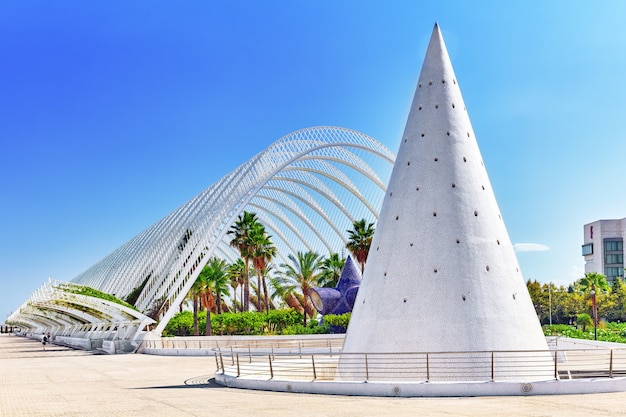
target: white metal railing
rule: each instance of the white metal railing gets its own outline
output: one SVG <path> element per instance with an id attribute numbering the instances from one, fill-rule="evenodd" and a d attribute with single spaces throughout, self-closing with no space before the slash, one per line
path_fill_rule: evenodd
<path id="1" fill-rule="evenodd" d="M 240 345 L 214 348 L 217 372 L 233 377 L 286 380 L 395 381 L 416 382 L 471 381 L 481 382 L 488 381 L 565 379 L 626 377 L 626 349 L 586 349 L 527 351 L 438 352 L 394 353 L 341 353 L 340 349 L 330 349 L 319 346 L 268 346 L 261 348 Z"/>
<path id="2" fill-rule="evenodd" d="M 252 349 L 257 354 L 260 352 L 272 352 L 306 351 L 312 349 L 327 349 L 328 352 L 339 352 L 343 345 L 344 339 L 343 335 L 331 336 L 327 337 L 305 338 L 271 337 L 268 336 L 260 338 L 257 336 L 225 336 L 191 337 L 162 338 L 154 340 L 143 340 L 137 350 L 147 349 L 151 350 L 170 349 L 228 349 L 231 351 L 244 352 L 248 352 L 252 355 Z"/>

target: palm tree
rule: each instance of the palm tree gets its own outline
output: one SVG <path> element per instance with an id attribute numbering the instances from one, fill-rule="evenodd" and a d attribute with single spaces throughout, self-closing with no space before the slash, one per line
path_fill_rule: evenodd
<path id="1" fill-rule="evenodd" d="M 582 326 L 582 331 L 585 332 L 587 327 L 587 326 L 591 325 L 593 320 L 592 319 L 587 313 L 582 313 L 577 315 L 576 322 L 577 325 Z"/>
<path id="2" fill-rule="evenodd" d="M 236 313 L 237 309 L 237 288 L 241 287 L 241 291 L 242 291 L 240 299 L 241 301 L 241 306 L 238 310 L 242 311 L 243 299 L 243 286 L 245 278 L 245 266 L 243 261 L 240 257 L 237 261 L 229 265 L 227 274 L 230 280 L 230 284 L 233 289 L 234 293 L 233 307 Z"/>
<path id="3" fill-rule="evenodd" d="M 309 293 L 311 288 L 317 286 L 322 262 L 322 257 L 316 253 L 310 251 L 305 253 L 301 252 L 297 252 L 297 257 L 292 254 L 288 256 L 292 264 L 281 264 L 283 271 L 282 276 L 272 281 L 279 294 L 282 293 L 285 300 L 291 307 L 295 307 L 294 298 L 298 302 L 304 315 L 304 324 L 306 327 L 307 321 L 307 315 L 312 317 L 314 313 L 314 309 L 309 300 Z M 296 290 L 300 290 L 299 294 Z"/>
<path id="4" fill-rule="evenodd" d="M 243 305 L 243 311 L 249 311 L 249 298 L 250 294 L 249 277 L 249 262 L 252 257 L 252 248 L 250 236 L 251 232 L 258 223 L 258 219 L 255 213 L 245 211 L 239 215 L 237 220 L 231 227 L 227 233 L 233 237 L 230 243 L 231 246 L 239 250 L 240 255 L 244 262 L 245 266 L 244 284 L 243 287 L 244 296 L 242 301 Z"/>
<path id="5" fill-rule="evenodd" d="M 321 272 L 318 281 L 319 286 L 326 287 L 336 287 L 341 275 L 346 259 L 342 257 L 337 253 L 331 253 L 329 256 L 324 258 L 322 262 L 321 268 Z"/>
<path id="6" fill-rule="evenodd" d="M 198 311 L 199 307 L 200 297 L 203 291 L 203 286 L 204 284 L 199 276 L 196 280 L 187 294 L 187 298 L 192 300 L 193 310 L 193 336 L 199 336 L 198 321 Z"/>
<path id="7" fill-rule="evenodd" d="M 221 314 L 222 310 L 221 308 L 222 294 L 227 294 L 228 277 L 227 276 L 227 265 L 225 261 L 216 257 L 212 257 L 203 268 L 196 282 L 200 282 L 199 286 L 201 290 L 200 295 L 203 307 L 206 309 L 207 313 L 205 333 L 208 337 L 212 334 L 211 321 L 211 311 L 215 310 L 217 314 Z"/>
<path id="8" fill-rule="evenodd" d="M 363 219 L 353 222 L 353 229 L 347 230 L 348 234 L 348 242 L 346 245 L 347 249 L 350 250 L 353 255 L 355 260 L 361 265 L 361 272 L 363 275 L 365 265 L 374 234 L 375 230 L 374 223 L 368 223 L 366 219 Z"/>
<path id="9" fill-rule="evenodd" d="M 594 330 L 594 340 L 597 340 L 597 327 L 598 321 L 597 306 L 597 302 L 596 298 L 598 291 L 606 292 L 609 288 L 608 284 L 604 275 L 594 272 L 586 273 L 584 277 L 580 279 L 579 284 L 582 291 L 587 292 L 591 295 L 592 307 Z"/>
<path id="10" fill-rule="evenodd" d="M 269 300 L 266 281 L 263 272 L 270 261 L 276 256 L 277 250 L 272 241 L 270 235 L 268 235 L 263 225 L 259 223 L 252 229 L 251 239 L 252 255 L 252 259 L 254 267 L 257 272 L 259 297 L 262 298 L 267 312 L 269 308 Z M 262 305 L 260 301 L 258 305 Z M 263 291 L 264 295 L 260 292 Z"/>
<path id="11" fill-rule="evenodd" d="M 270 274 L 276 269 L 275 264 L 271 263 L 266 263 L 264 267 L 259 271 L 262 277 L 264 288 L 264 293 L 265 297 L 264 302 L 266 312 L 272 309 L 276 309 L 276 306 L 274 302 L 275 291 L 270 298 L 269 293 L 268 287 L 266 283 L 266 278 L 271 281 Z"/>

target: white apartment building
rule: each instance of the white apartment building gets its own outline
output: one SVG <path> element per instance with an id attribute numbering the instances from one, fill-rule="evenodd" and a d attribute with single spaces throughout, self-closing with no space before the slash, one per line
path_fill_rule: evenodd
<path id="1" fill-rule="evenodd" d="M 609 283 L 618 278 L 624 278 L 624 242 L 626 235 L 626 218 L 621 219 L 605 220 L 600 220 L 584 225 L 584 243 L 582 246 L 582 254 L 585 260 L 585 273 L 596 272 L 605 275 Z"/>

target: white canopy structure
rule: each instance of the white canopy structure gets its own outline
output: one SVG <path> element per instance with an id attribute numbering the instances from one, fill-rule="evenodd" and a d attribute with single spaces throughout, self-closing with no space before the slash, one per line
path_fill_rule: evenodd
<path id="1" fill-rule="evenodd" d="M 140 294 L 134 304 L 142 314 L 158 308 L 160 321 L 155 331 L 160 333 L 177 310 L 208 259 L 213 255 L 233 262 L 239 255 L 230 247 L 227 232 L 243 210 L 255 212 L 270 234 L 278 250 L 279 261 L 286 261 L 289 254 L 309 250 L 323 254 L 342 251 L 345 247 L 347 231 L 355 220 L 363 218 L 375 221 L 395 158 L 391 151 L 375 140 L 356 131 L 335 127 L 314 127 L 294 132 L 280 139 L 236 169 L 72 280 L 72 283 L 90 287 L 123 299 L 133 292 Z M 70 308 L 54 306 L 55 322 L 46 321 L 53 304 L 38 303 L 32 297 L 6 321 L 40 329 L 64 323 L 73 327 L 79 314 Z"/>

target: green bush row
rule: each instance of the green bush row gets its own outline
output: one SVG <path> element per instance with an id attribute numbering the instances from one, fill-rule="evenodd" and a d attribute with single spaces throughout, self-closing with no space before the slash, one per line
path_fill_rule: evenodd
<path id="1" fill-rule="evenodd" d="M 593 340 L 594 338 L 594 330 L 593 326 L 586 326 L 585 330 L 581 326 L 561 324 L 556 324 L 554 325 L 547 325 L 543 327 L 544 333 L 547 336 L 562 336 L 571 338 Z M 611 342 L 626 343 L 626 323 L 612 323 L 600 322 L 597 327 L 596 331 L 597 335 L 597 340 Z"/>
<path id="2" fill-rule="evenodd" d="M 346 328 L 349 321 L 350 315 L 325 315 L 322 324 L 314 320 L 310 321 L 307 326 L 302 325 L 304 315 L 293 309 L 271 310 L 267 313 L 254 312 L 211 314 L 211 327 L 213 335 L 283 335 L 306 334 L 325 334 L 337 332 L 334 326 Z M 184 311 L 175 315 L 168 323 L 164 331 L 163 336 L 186 336 L 193 335 L 193 313 L 189 311 Z M 198 312 L 198 329 L 200 335 L 205 335 L 206 323 L 206 311 Z"/>

